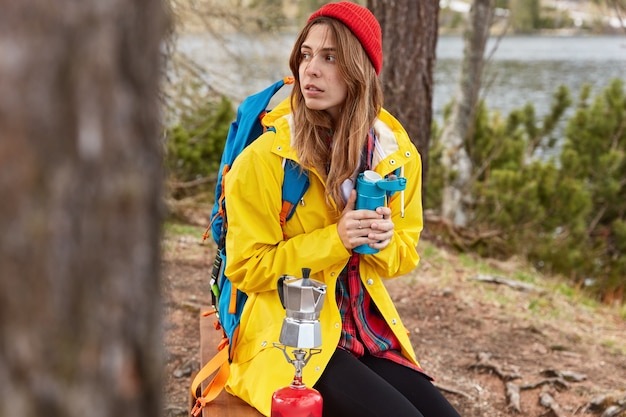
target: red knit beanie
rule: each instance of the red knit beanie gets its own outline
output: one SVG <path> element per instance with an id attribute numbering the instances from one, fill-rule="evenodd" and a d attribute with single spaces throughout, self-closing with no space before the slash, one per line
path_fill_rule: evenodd
<path id="1" fill-rule="evenodd" d="M 321 16 L 325 16 L 337 19 L 347 26 L 358 39 L 369 57 L 377 74 L 380 74 L 383 60 L 382 43 L 382 35 L 380 26 L 374 15 L 366 8 L 354 3 L 345 1 L 334 3 L 330 3 L 323 6 L 317 11 L 310 16 L 309 21 Z"/>

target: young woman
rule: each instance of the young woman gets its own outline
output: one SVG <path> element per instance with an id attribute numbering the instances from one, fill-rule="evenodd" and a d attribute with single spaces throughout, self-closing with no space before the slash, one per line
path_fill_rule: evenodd
<path id="1" fill-rule="evenodd" d="M 225 184 L 229 229 L 226 244 L 228 256 L 226 274 L 235 285 L 249 296 L 242 317 L 227 388 L 269 417 L 272 392 L 290 384 L 295 369 L 273 345 L 278 340 L 285 313 L 277 292 L 277 279 L 284 274 L 300 277 L 303 266 L 311 269 L 311 278 L 327 284 L 327 294 L 320 316 L 322 335 L 321 353 L 311 357 L 303 372 L 304 383 L 322 393 L 324 416 L 445 417 L 459 415 L 433 385 L 418 363 L 407 333 L 382 281 L 408 273 L 419 263 L 416 248 L 422 225 L 420 157 L 400 123 L 382 108 L 383 96 L 378 76 L 382 66 L 382 40 L 379 23 L 367 9 L 351 2 L 341 2 L 326 5 L 313 14 L 297 38 L 290 59 L 290 67 L 295 80 L 291 96 L 264 117 L 264 124 L 273 128 L 247 147 L 234 163 Z M 355 181 L 359 173 L 369 168 L 383 176 L 398 172 L 408 180 L 406 190 L 391 197 L 387 205 L 371 210 L 355 210 Z M 284 158 L 293 159 L 309 172 L 310 185 L 293 217 L 282 228 L 279 219 Z M 352 249 L 364 244 L 379 250 L 376 254 L 360 255 Z"/>

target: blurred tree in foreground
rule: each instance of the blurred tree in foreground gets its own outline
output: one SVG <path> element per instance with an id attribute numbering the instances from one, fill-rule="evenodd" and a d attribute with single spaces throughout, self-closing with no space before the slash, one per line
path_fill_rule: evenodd
<path id="1" fill-rule="evenodd" d="M 74 417 L 90 415 L 113 416 L 161 416 L 161 322 L 159 277 L 160 229 L 162 210 L 162 145 L 159 139 L 159 87 L 161 75 L 161 43 L 166 27 L 166 15 L 162 1 L 130 0 L 121 2 L 20 0 L 1 2 L 0 35 L 3 47 L 0 56 L 0 193 L 4 197 L 0 209 L 0 340 L 0 416 L 29 416 Z"/>

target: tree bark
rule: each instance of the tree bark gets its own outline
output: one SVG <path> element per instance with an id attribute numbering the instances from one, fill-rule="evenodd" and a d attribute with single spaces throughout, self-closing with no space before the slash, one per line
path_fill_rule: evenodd
<path id="1" fill-rule="evenodd" d="M 469 219 L 469 204 L 471 204 L 471 190 L 473 169 L 466 142 L 469 137 L 474 121 L 474 115 L 480 89 L 485 47 L 489 36 L 489 31 L 494 11 L 494 0 L 474 0 L 469 16 L 468 26 L 464 34 L 464 52 L 457 90 L 452 105 L 451 114 L 444 127 L 441 138 L 443 149 L 442 163 L 445 174 L 442 204 L 442 216 L 457 226 L 466 226 Z"/>
<path id="2" fill-rule="evenodd" d="M 381 79 L 385 96 L 385 108 L 389 111 L 402 123 L 421 155 L 423 166 L 422 178 L 423 182 L 422 192 L 425 196 L 432 117 L 432 106 L 434 86 L 434 70 L 438 32 L 439 0 L 368 0 L 367 5 L 379 20 L 383 35 L 383 50 L 384 62 L 381 74 Z"/>
<path id="3" fill-rule="evenodd" d="M 159 276 L 160 226 L 162 214 L 162 145 L 159 140 L 159 86 L 161 75 L 161 42 L 168 23 L 163 2 L 146 0 L 19 0 L 0 0 L 0 230 L 0 417 L 19 416 L 75 417 L 81 416 L 161 416 L 161 325 Z"/>

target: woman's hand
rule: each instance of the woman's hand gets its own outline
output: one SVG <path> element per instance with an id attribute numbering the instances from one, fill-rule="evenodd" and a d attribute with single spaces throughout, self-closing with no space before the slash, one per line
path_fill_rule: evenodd
<path id="1" fill-rule="evenodd" d="M 356 195 L 356 191 L 353 189 L 338 222 L 337 227 L 338 233 L 345 247 L 349 250 L 361 245 L 367 244 L 376 249 L 381 250 L 388 246 L 393 235 L 394 225 L 391 219 L 391 209 L 387 207 L 379 207 L 375 210 L 355 210 Z"/>

